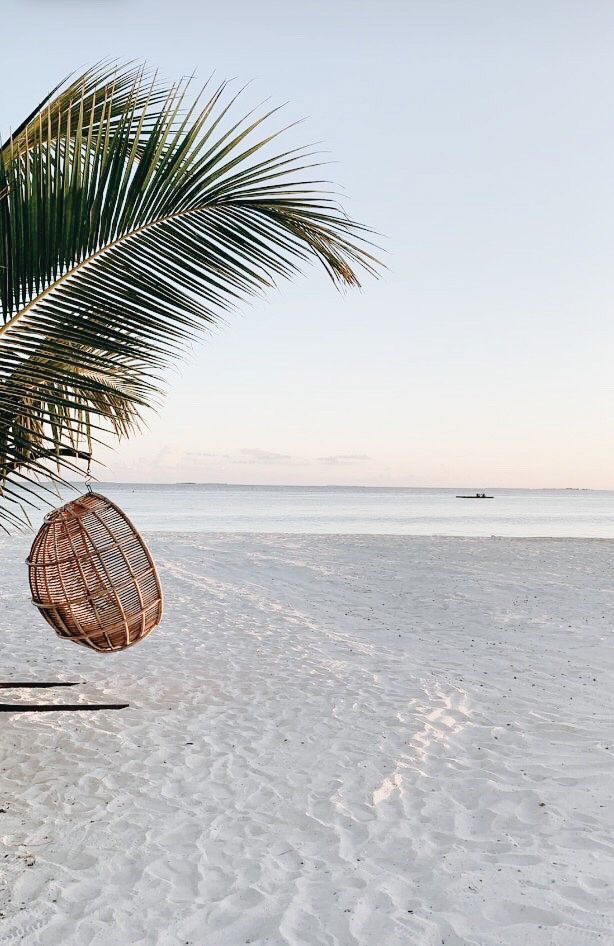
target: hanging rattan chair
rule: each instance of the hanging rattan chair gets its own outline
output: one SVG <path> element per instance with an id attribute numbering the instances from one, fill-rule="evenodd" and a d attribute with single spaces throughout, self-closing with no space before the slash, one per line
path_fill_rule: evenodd
<path id="1" fill-rule="evenodd" d="M 140 534 L 121 510 L 107 498 L 93 492 L 89 492 L 49 514 L 34 541 L 28 560 L 30 585 L 33 602 L 58 635 L 102 652 L 121 651 L 143 639 L 162 620 L 163 596 L 155 564 Z"/>

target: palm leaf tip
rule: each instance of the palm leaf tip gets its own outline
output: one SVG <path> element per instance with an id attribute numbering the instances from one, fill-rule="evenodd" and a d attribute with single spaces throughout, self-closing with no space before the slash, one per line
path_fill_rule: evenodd
<path id="1" fill-rule="evenodd" d="M 311 174 L 316 165 L 309 149 L 278 147 L 290 129 L 269 130 L 277 110 L 234 115 L 239 97 L 224 83 L 207 82 L 201 96 L 190 100 L 189 81 L 167 86 L 135 64 L 102 63 L 53 91 L 0 148 L 0 481 L 7 497 L 14 476 L 31 486 L 53 460 L 59 471 L 73 469 L 84 442 L 90 449 L 105 430 L 125 437 L 138 428 L 144 409 L 156 403 L 160 374 L 204 326 L 216 324 L 241 303 L 299 272 L 309 260 L 319 262 L 338 287 L 358 286 L 364 273 L 376 275 L 380 265 L 369 242 L 370 231 L 349 218 Z"/>

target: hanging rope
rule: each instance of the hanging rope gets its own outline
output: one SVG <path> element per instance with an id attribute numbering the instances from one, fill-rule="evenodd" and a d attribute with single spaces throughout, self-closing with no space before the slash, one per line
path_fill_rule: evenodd
<path id="1" fill-rule="evenodd" d="M 88 493 L 92 493 L 92 486 L 93 478 L 91 472 L 91 462 L 92 456 L 90 452 L 87 461 L 87 466 L 85 478 L 85 485 Z"/>

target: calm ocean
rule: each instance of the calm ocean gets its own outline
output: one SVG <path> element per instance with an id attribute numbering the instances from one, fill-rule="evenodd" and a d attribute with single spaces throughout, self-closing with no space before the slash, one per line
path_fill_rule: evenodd
<path id="1" fill-rule="evenodd" d="M 453 489 L 228 486 L 224 485 L 160 485 L 107 483 L 94 487 L 119 504 L 141 530 L 229 532 L 385 534 L 472 536 L 563 536 L 614 537 L 614 491 L 492 489 L 493 500 L 457 500 L 456 494 L 475 490 Z"/>

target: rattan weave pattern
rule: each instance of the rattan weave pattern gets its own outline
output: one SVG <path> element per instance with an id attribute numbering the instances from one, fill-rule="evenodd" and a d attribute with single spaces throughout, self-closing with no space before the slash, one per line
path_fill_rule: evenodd
<path id="1" fill-rule="evenodd" d="M 163 595 L 155 564 L 139 532 L 121 510 L 107 498 L 94 492 L 89 492 L 49 514 L 34 541 L 28 559 L 30 588 L 33 602 L 58 635 L 99 651 L 120 651 L 143 639 L 160 622 L 163 611 Z"/>

